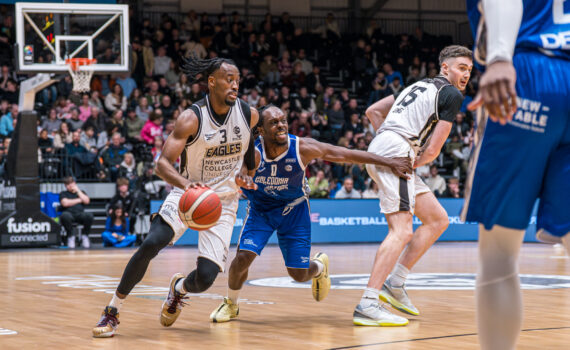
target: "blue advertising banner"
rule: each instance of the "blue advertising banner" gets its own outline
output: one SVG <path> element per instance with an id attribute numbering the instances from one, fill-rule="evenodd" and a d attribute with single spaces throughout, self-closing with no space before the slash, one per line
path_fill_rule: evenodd
<path id="1" fill-rule="evenodd" d="M 348 199 L 344 200 L 324 199 L 311 199 L 310 204 L 311 209 L 312 243 L 347 243 L 370 242 L 380 242 L 386 237 L 388 230 L 386 219 L 379 211 L 379 201 L 375 199 Z M 478 224 L 469 222 L 465 223 L 461 222 L 459 216 L 463 203 L 463 199 L 440 199 L 439 201 L 448 213 L 450 223 L 449 227 L 443 234 L 438 241 L 476 241 L 478 237 Z M 247 201 L 242 199 L 239 205 L 236 222 L 232 236 L 232 244 L 236 244 L 246 215 Z M 176 242 L 176 245 L 196 245 L 198 241 L 197 231 L 189 230 Z M 536 226 L 536 206 L 525 235 L 525 242 L 537 242 L 535 238 Z M 151 212 L 157 211 L 162 201 L 151 201 Z M 414 217 L 414 229 L 418 227 L 421 223 L 418 218 Z M 270 238 L 269 243 L 277 243 L 276 234 Z"/>

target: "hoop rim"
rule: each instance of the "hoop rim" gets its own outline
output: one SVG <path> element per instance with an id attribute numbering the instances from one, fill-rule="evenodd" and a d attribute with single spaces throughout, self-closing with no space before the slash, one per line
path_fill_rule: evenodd
<path id="1" fill-rule="evenodd" d="M 97 61 L 96 59 L 82 58 L 69 58 L 71 59 L 66 59 L 65 62 L 69 67 L 70 69 L 74 71 L 78 71 L 79 70 L 81 66 L 88 66 L 96 63 Z"/>

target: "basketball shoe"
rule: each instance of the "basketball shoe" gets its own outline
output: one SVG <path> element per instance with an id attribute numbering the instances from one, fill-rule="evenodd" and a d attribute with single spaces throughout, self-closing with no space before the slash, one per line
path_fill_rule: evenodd
<path id="1" fill-rule="evenodd" d="M 372 302 L 369 306 L 365 307 L 359 304 L 356 307 L 353 314 L 353 324 L 363 326 L 404 326 L 408 324 L 408 319 L 392 314 L 382 305 L 377 302 Z"/>
<path id="2" fill-rule="evenodd" d="M 321 301 L 327 296 L 331 286 L 331 282 L 328 271 L 329 267 L 329 261 L 328 257 L 325 253 L 319 252 L 315 256 L 312 260 L 317 260 L 321 262 L 324 266 L 322 272 L 317 276 L 313 277 L 312 282 L 312 295 L 316 301 Z"/>
<path id="3" fill-rule="evenodd" d="M 104 310 L 101 317 L 99 321 L 92 331 L 93 337 L 100 338 L 112 337 L 115 333 L 119 323 L 119 314 L 117 308 L 111 306 L 107 306 Z"/>
<path id="4" fill-rule="evenodd" d="M 404 286 L 400 287 L 396 287 L 391 285 L 387 280 L 383 285 L 382 289 L 379 296 L 381 300 L 390 304 L 395 308 L 403 312 L 411 315 L 418 316 L 419 312 L 417 308 L 413 305 L 406 292 Z"/>
<path id="5" fill-rule="evenodd" d="M 160 322 L 163 326 L 168 327 L 172 325 L 175 322 L 179 315 L 183 306 L 186 305 L 185 299 L 189 299 L 182 294 L 176 291 L 175 288 L 176 283 L 185 276 L 180 273 L 177 273 L 172 276 L 170 283 L 170 289 L 167 297 L 163 303 L 161 312 L 160 317 Z"/>
<path id="6" fill-rule="evenodd" d="M 239 314 L 239 305 L 233 303 L 229 298 L 225 297 L 220 306 L 213 311 L 210 316 L 211 321 L 217 323 L 227 322 L 231 320 L 229 319 L 236 318 Z"/>

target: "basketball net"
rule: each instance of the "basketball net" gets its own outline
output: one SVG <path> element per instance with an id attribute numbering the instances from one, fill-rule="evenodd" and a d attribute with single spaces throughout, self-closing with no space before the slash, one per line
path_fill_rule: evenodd
<path id="1" fill-rule="evenodd" d="M 68 66 L 68 71 L 72 78 L 73 83 L 73 87 L 72 91 L 81 93 L 90 91 L 90 82 L 94 72 L 93 68 L 90 66 L 95 63 L 96 63 L 96 59 L 80 58 L 72 58 L 70 59 L 66 59 L 66 63 Z M 83 66 L 83 69 L 80 68 Z"/>

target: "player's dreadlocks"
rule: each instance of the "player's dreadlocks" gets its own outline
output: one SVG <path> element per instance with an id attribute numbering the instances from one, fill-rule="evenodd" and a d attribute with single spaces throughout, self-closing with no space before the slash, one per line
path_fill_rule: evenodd
<path id="1" fill-rule="evenodd" d="M 194 55 L 190 55 L 192 56 L 183 59 L 182 71 L 187 75 L 190 82 L 194 82 L 201 79 L 205 79 L 219 69 L 223 63 L 226 63 L 237 67 L 235 63 L 230 59 L 216 57 L 211 59 L 201 59 Z"/>

